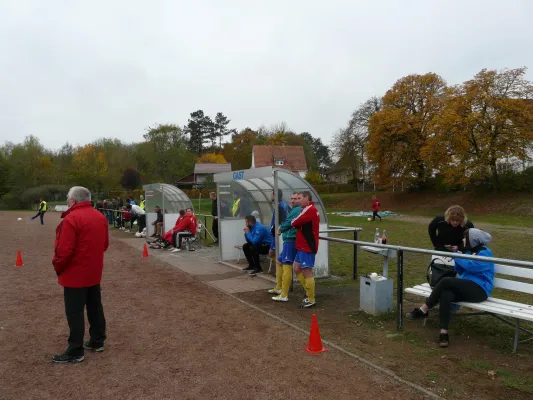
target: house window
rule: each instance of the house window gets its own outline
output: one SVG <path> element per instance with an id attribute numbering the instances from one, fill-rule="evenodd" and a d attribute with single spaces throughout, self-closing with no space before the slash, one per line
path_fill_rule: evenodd
<path id="1" fill-rule="evenodd" d="M 278 166 L 282 166 L 284 165 L 284 161 L 282 160 L 275 160 L 275 165 Z"/>

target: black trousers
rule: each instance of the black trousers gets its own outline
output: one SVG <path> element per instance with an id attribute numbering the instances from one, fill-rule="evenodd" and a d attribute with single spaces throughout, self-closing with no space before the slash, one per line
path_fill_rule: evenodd
<path id="1" fill-rule="evenodd" d="M 138 232 L 142 232 L 146 226 L 146 215 L 140 215 L 137 217 L 138 227 Z"/>
<path id="2" fill-rule="evenodd" d="M 256 245 L 249 243 L 245 243 L 243 246 L 243 251 L 246 258 L 249 266 L 254 268 L 260 270 L 262 269 L 260 264 L 259 255 L 264 255 L 268 254 L 270 249 L 270 245 L 266 244 Z"/>
<path id="3" fill-rule="evenodd" d="M 433 290 L 430 296 L 426 301 L 426 305 L 431 308 L 440 302 L 439 315 L 440 313 L 440 329 L 448 329 L 450 318 L 450 303 L 463 301 L 476 303 L 484 301 L 488 298 L 486 292 L 476 283 L 470 280 L 448 277 L 442 278 Z"/>
<path id="4" fill-rule="evenodd" d="M 212 227 L 213 236 L 218 240 L 219 236 L 218 227 L 218 218 L 213 218 Z"/>
<path id="5" fill-rule="evenodd" d="M 181 245 L 183 238 L 193 237 L 194 236 L 191 232 L 187 231 L 177 231 L 173 233 L 172 238 L 172 245 L 177 248 L 181 248 Z"/>
<path id="6" fill-rule="evenodd" d="M 44 213 L 45 215 L 46 211 L 41 211 L 39 210 L 37 214 L 33 217 L 32 216 L 32 220 L 37 219 L 35 218 L 40 217 L 41 224 L 44 224 L 43 217 L 44 219 Z"/>
<path id="7" fill-rule="evenodd" d="M 374 210 L 373 213 L 373 220 L 375 220 L 376 216 L 381 219 L 381 218 L 378 213 L 378 211 Z"/>
<path id="8" fill-rule="evenodd" d="M 103 345 L 106 338 L 106 323 L 101 298 L 101 289 L 99 284 L 94 286 L 82 288 L 72 288 L 64 287 L 64 296 L 66 316 L 70 331 L 68 342 L 69 347 L 68 351 L 70 355 L 84 355 L 83 343 L 85 328 L 85 320 L 84 316 L 85 306 L 87 309 L 87 317 L 90 327 L 89 331 L 91 342 L 97 345 Z"/>

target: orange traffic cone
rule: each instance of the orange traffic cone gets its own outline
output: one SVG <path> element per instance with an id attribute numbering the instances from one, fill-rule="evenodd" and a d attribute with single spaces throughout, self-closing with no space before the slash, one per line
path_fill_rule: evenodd
<path id="1" fill-rule="evenodd" d="M 322 352 L 327 351 L 327 348 L 323 347 L 320 335 L 317 319 L 315 313 L 312 316 L 312 321 L 310 333 L 308 346 L 306 347 L 306 351 L 311 352 L 309 353 L 316 354 Z"/>
<path id="2" fill-rule="evenodd" d="M 22 267 L 24 265 L 23 262 L 20 250 L 18 250 L 16 260 L 16 267 Z"/>
<path id="3" fill-rule="evenodd" d="M 148 256 L 148 251 L 147 246 L 148 245 L 144 244 L 144 248 L 142 258 L 147 258 Z"/>

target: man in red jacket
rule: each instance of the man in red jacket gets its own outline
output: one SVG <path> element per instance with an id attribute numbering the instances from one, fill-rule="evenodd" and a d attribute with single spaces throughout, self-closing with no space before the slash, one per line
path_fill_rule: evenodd
<path id="1" fill-rule="evenodd" d="M 181 245 L 183 238 L 192 237 L 196 236 L 196 218 L 193 213 L 191 209 L 187 209 L 184 217 L 175 228 L 172 237 L 172 244 L 174 248 L 170 252 L 181 252 Z"/>
<path id="2" fill-rule="evenodd" d="M 296 238 L 296 245 L 297 253 L 293 264 L 295 273 L 306 292 L 307 297 L 300 303 L 300 308 L 308 308 L 316 305 L 315 298 L 315 281 L 313 275 L 313 270 L 315 263 L 315 257 L 318 250 L 319 242 L 319 229 L 320 217 L 317 209 L 312 202 L 312 196 L 310 192 L 306 191 L 301 193 L 300 204 L 302 210 L 298 217 L 291 222 L 291 225 L 297 229 Z"/>
<path id="3" fill-rule="evenodd" d="M 61 215 L 63 219 L 56 229 L 55 252 L 52 262 L 60 285 L 64 287 L 64 296 L 66 315 L 70 331 L 67 350 L 62 354 L 54 355 L 52 360 L 57 363 L 81 362 L 84 358 L 84 349 L 100 352 L 104 350 L 104 342 L 106 338 L 106 324 L 101 299 L 101 291 L 100 286 L 104 262 L 104 253 L 107 249 L 109 244 L 108 233 L 108 222 L 104 215 L 92 207 L 90 191 L 83 187 L 72 187 L 67 196 L 68 210 Z M 87 315 L 90 326 L 90 340 L 83 344 L 84 332 L 84 311 L 87 306 Z"/>

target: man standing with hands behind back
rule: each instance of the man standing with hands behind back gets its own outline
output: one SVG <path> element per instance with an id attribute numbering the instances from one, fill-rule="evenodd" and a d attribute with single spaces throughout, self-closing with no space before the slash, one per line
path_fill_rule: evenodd
<path id="1" fill-rule="evenodd" d="M 101 299 L 101 292 L 100 285 L 102 277 L 104 258 L 104 253 L 107 249 L 109 244 L 108 233 L 108 223 L 104 215 L 92 207 L 90 191 L 83 187 L 77 186 L 70 189 L 67 196 L 68 210 L 61 215 L 63 219 L 56 229 L 55 252 L 52 262 L 60 285 L 64 287 L 64 298 L 67 321 L 70 329 L 70 335 L 68 339 L 68 348 L 64 353 L 53 356 L 52 361 L 59 363 L 74 363 L 84 361 L 84 349 L 100 352 L 104 350 L 104 342 L 106 338 L 106 324 Z M 84 315 L 85 305 L 87 309 L 87 316 L 90 326 L 90 340 L 83 343 L 85 327 Z"/>

